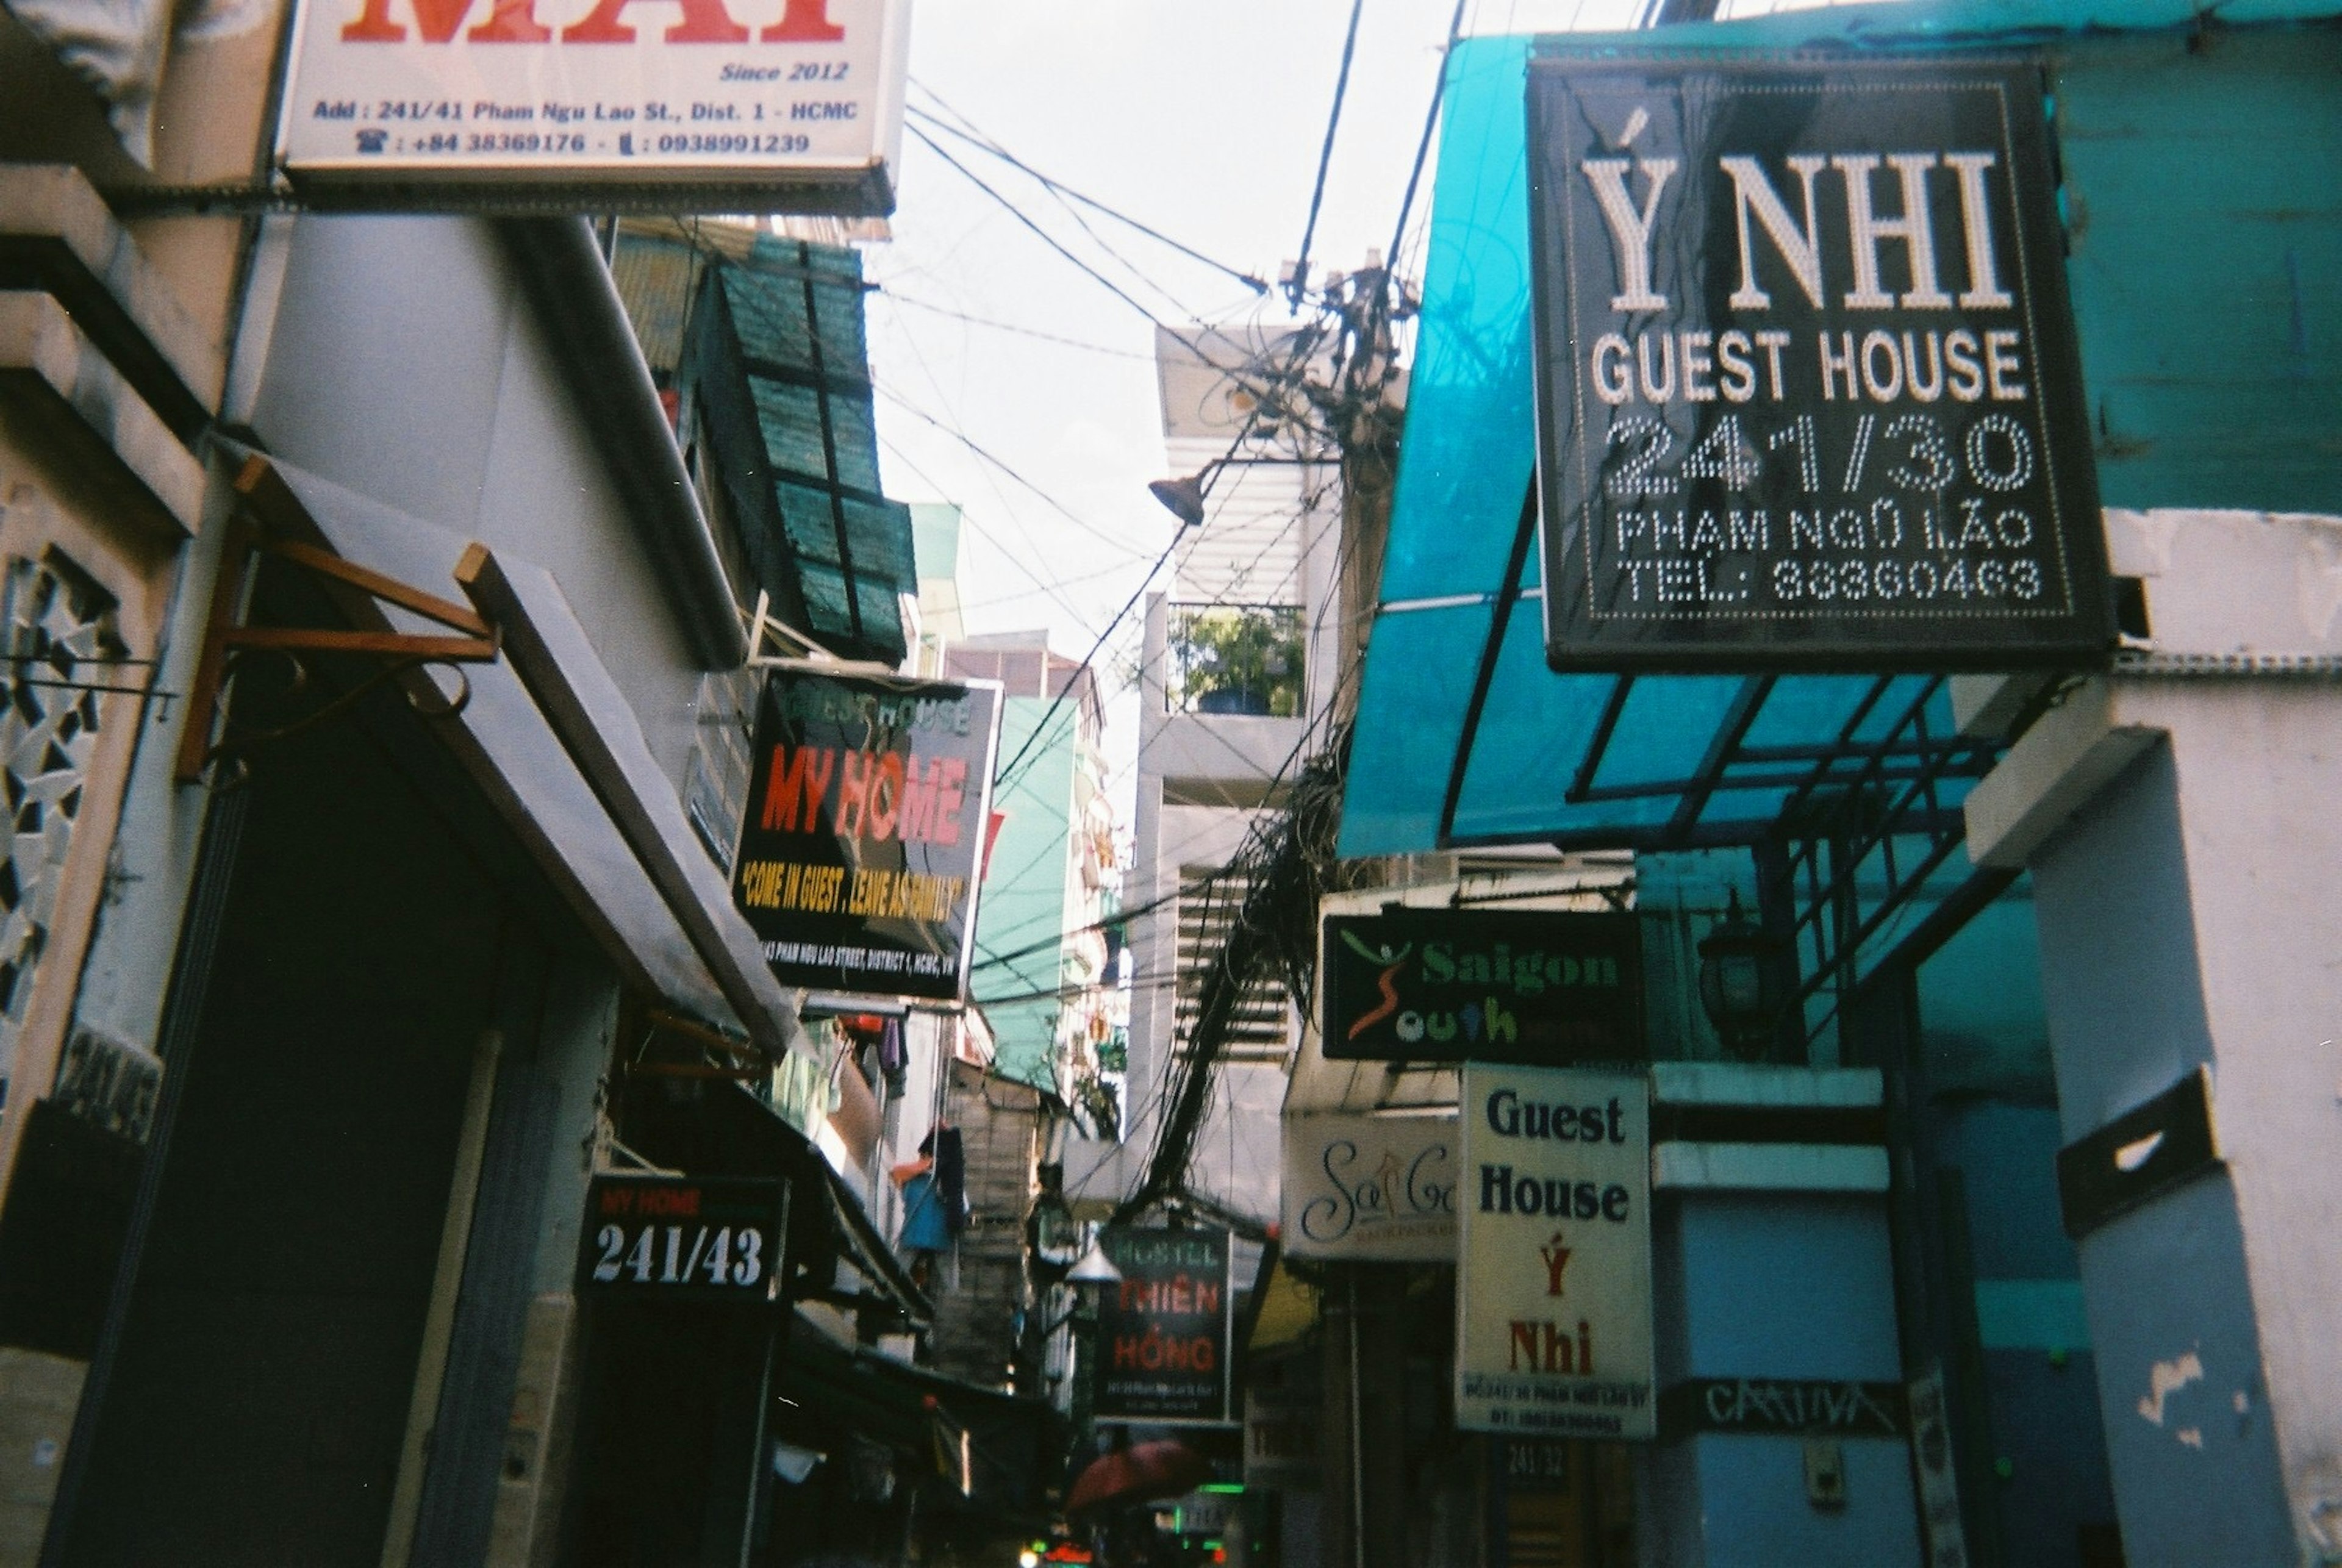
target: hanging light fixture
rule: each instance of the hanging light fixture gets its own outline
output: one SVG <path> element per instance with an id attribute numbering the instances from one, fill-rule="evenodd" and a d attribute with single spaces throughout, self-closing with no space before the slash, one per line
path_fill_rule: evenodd
<path id="1" fill-rule="evenodd" d="M 1728 1055 L 1742 1061 L 1759 1061 L 1767 1054 L 1783 1002 L 1773 960 L 1776 944 L 1744 912 L 1736 888 L 1730 894 L 1726 914 L 1699 943 L 1698 988 L 1703 1009 Z"/>

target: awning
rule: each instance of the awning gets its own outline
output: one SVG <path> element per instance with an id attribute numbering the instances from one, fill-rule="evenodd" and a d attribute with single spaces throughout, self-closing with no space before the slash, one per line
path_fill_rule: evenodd
<path id="1" fill-rule="evenodd" d="M 1992 746 L 1958 735 L 1943 679 L 1922 676 L 1631 676 L 1553 674 L 1544 662 L 1541 573 L 1530 497 L 1536 449 L 1524 85 L 1533 39 L 1467 40 L 1451 55 L 1417 352 L 1378 608 L 1366 663 L 1341 831 L 1341 854 L 1358 857 L 1510 841 L 1654 850 L 1753 842 L 1850 786 L 1910 792 L 1909 808 L 1937 824 L 1954 823 L 1967 789 L 1993 761 Z"/>
<path id="2" fill-rule="evenodd" d="M 791 1288 L 800 1299 L 814 1295 L 841 1307 L 892 1306 L 916 1324 L 932 1320 L 933 1303 L 894 1254 L 852 1187 L 803 1134 L 743 1084 L 720 1083 L 696 1099 L 669 1104 L 656 1100 L 631 1111 L 632 1149 L 656 1164 L 708 1176 L 786 1177 L 794 1183 L 789 1243 L 810 1284 L 794 1280 Z M 876 1299 L 854 1300 L 836 1285 L 835 1264 L 841 1257 L 877 1290 Z"/>
<path id="3" fill-rule="evenodd" d="M 801 1317 L 791 1327 L 786 1366 L 778 1385 L 786 1417 L 775 1424 L 806 1434 L 824 1426 L 854 1432 L 924 1460 L 932 1455 L 937 1473 L 976 1511 L 1018 1519 L 1036 1519 L 1050 1511 L 1042 1489 L 1055 1480 L 1056 1413 L 1044 1402 L 980 1386 L 896 1360 L 868 1348 L 842 1344 Z"/>
<path id="4" fill-rule="evenodd" d="M 2335 0 L 2260 0 L 2218 12 L 2227 50 L 2198 51 L 2202 10 L 2181 0 L 1999 0 L 1969 5 L 1843 5 L 1630 34 L 1476 38 L 1459 44 L 1448 62 L 1416 352 L 1377 615 L 1366 661 L 1341 837 L 1344 855 L 1376 855 L 1506 841 L 1656 849 L 1798 837 L 1832 796 L 1870 794 L 1954 832 L 1958 804 L 1993 754 L 1957 733 L 1944 685 L 1926 678 L 1553 674 L 1542 660 L 1542 574 L 1521 530 L 1536 448 L 1530 329 L 1531 254 L 1525 126 L 1527 63 L 1546 47 L 1576 55 L 1674 47 L 1709 58 L 2018 51 L 2041 55 L 2057 99 L 2064 200 L 2077 215 L 2067 274 L 2094 420 L 2102 429 L 2098 484 L 2107 505 L 2331 510 L 2334 466 L 2317 444 L 2334 421 L 2330 396 L 2304 391 L 2307 361 L 2269 355 L 2241 368 L 2200 353 L 2204 291 L 2223 287 L 2253 341 L 2308 343 L 2283 274 L 2293 239 L 2270 228 L 2277 192 L 2300 177 L 2274 128 L 2327 102 L 2259 65 L 2288 45 L 2250 36 L 2329 25 Z M 2167 179 L 2180 148 L 2221 178 Z"/>
<path id="5" fill-rule="evenodd" d="M 687 1014 L 719 1024 L 735 1022 L 768 1053 L 777 1056 L 800 1032 L 789 997 L 764 964 L 754 934 L 731 904 L 723 877 L 697 844 L 675 791 L 652 757 L 636 719 L 551 574 L 511 555 L 493 555 L 460 535 L 365 498 L 277 460 L 228 447 L 248 462 L 237 485 L 267 524 L 356 564 L 436 594 L 461 584 L 504 635 L 504 658 L 465 667 L 469 700 L 434 726 L 628 981 Z M 435 631 L 403 609 L 353 593 L 344 606 L 375 630 Z M 409 676 L 453 695 L 455 679 L 426 668 Z"/>

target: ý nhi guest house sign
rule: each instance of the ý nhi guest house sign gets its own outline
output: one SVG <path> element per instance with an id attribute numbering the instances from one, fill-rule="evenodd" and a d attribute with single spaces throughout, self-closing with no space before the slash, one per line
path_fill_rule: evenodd
<path id="1" fill-rule="evenodd" d="M 816 212 L 879 216 L 892 210 L 906 47 L 907 0 L 301 0 L 278 136 L 278 163 L 311 199 L 326 205 Z"/>
<path id="2" fill-rule="evenodd" d="M 2104 661 L 2115 639 L 2104 541 L 2068 302 L 2038 66 L 2003 61 L 1691 61 L 1656 55 L 1631 61 L 1545 59 L 1532 66 L 1528 99 L 1548 660 L 1558 669 L 1731 671 L 2086 667 Z"/>
<path id="3" fill-rule="evenodd" d="M 1517 1436 L 1648 1438 L 1656 1434 L 1653 1318 L 1648 1078 L 1641 1074 L 1585 1069 L 1547 1069 L 1471 1063 L 1463 1071 L 1455 1420 L 1457 1429 Z"/>

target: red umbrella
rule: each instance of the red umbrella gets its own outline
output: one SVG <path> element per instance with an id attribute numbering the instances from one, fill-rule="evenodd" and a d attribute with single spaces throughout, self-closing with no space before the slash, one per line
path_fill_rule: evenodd
<path id="1" fill-rule="evenodd" d="M 1211 1476 L 1210 1463 L 1181 1442 L 1156 1440 L 1108 1453 L 1091 1463 L 1076 1479 L 1066 1497 L 1064 1507 L 1069 1513 L 1112 1504 L 1159 1499 L 1183 1494 Z"/>

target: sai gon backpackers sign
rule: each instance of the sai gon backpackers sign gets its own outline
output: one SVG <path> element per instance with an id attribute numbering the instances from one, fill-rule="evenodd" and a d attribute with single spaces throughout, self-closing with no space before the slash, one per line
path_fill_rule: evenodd
<path id="1" fill-rule="evenodd" d="M 2081 667 L 2103 661 L 2115 640 L 2104 543 L 2068 305 L 2038 68 L 2007 62 L 1699 61 L 1651 57 L 1631 62 L 1537 61 L 1528 88 L 1548 660 L 1558 669 L 1746 670 Z"/>
<path id="2" fill-rule="evenodd" d="M 787 985 L 950 1001 L 963 996 L 975 934 L 978 886 L 1000 711 L 1000 685 L 829 674 L 802 667 L 772 670 L 758 698 L 746 812 L 733 868 L 733 901 L 759 937 L 768 966 Z"/>
<path id="3" fill-rule="evenodd" d="M 906 54 L 907 0 L 301 0 L 277 140 L 279 165 L 308 191 L 342 189 L 345 202 L 404 201 L 420 205 L 503 205 L 523 200 L 606 211 L 632 207 L 884 214 L 891 210 Z"/>

